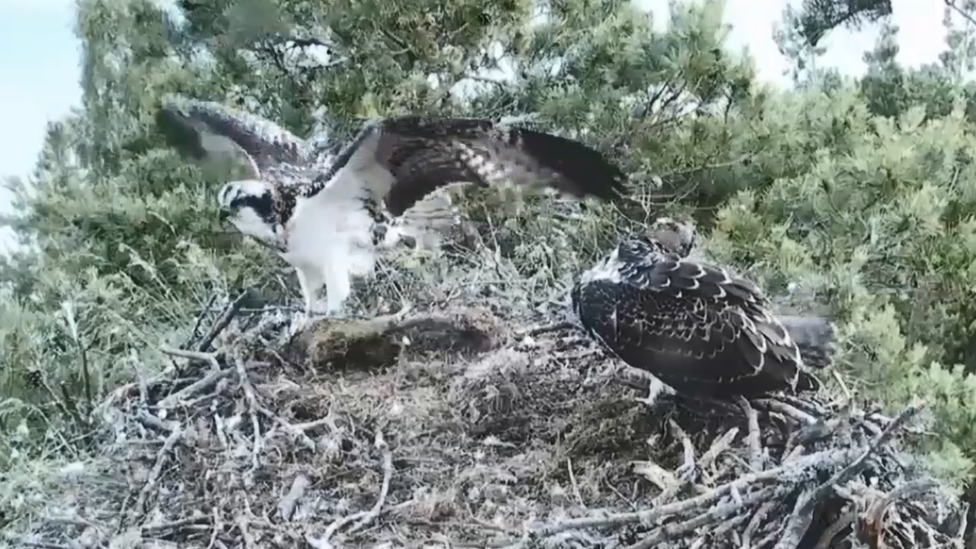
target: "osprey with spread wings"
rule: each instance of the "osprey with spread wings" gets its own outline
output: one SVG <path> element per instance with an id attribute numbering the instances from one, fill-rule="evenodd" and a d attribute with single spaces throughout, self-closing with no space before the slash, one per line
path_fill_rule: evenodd
<path id="1" fill-rule="evenodd" d="M 284 260 L 296 268 L 308 316 L 312 312 L 313 296 L 323 284 L 327 287 L 326 314 L 339 315 L 351 290 L 352 277 L 372 274 L 378 246 L 395 244 L 405 233 L 423 229 L 402 222 L 408 209 L 444 186 L 468 182 L 483 186 L 510 184 L 536 189 L 550 189 L 580 199 L 588 197 L 610 200 L 623 196 L 625 174 L 601 153 L 577 141 L 538 131 L 508 126 L 485 119 L 394 117 L 368 121 L 350 142 L 343 144 L 320 139 L 304 140 L 270 121 L 212 102 L 170 96 L 164 99 L 156 120 L 171 142 L 199 159 L 207 156 L 220 141 L 243 154 L 249 164 L 247 178 L 227 183 L 218 194 L 222 212 L 241 232 L 275 246 Z M 454 216 L 448 205 L 442 209 L 444 216 Z M 435 216 L 428 212 L 424 219 L 429 223 Z"/>

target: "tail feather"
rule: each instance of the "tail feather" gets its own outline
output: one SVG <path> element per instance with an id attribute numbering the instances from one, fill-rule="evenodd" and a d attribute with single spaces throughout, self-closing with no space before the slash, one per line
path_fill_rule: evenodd
<path id="1" fill-rule="evenodd" d="M 833 360 L 834 346 L 834 333 L 833 326 L 828 318 L 817 316 L 783 316 L 778 318 L 797 344 L 805 366 L 815 369 L 822 369 L 830 366 Z"/>

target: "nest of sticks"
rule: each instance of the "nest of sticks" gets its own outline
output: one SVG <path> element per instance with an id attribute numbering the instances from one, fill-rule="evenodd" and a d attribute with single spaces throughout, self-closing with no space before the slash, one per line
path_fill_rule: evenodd
<path id="1" fill-rule="evenodd" d="M 22 541 L 44 547 L 444 547 L 527 547 L 824 549 L 962 547 L 965 508 L 900 448 L 899 440 L 911 432 L 920 408 L 912 407 L 891 418 L 850 399 L 780 399 L 739 403 L 740 412 L 704 416 L 673 396 L 650 408 L 636 401 L 633 378 L 592 343 L 565 328 L 512 326 L 483 311 L 455 310 L 399 314 L 352 329 L 313 327 L 293 337 L 274 315 L 244 317 L 229 309 L 200 340 L 182 349 L 165 349 L 181 366 L 174 372 L 118 389 L 100 410 L 105 426 L 100 435 L 105 457 L 71 485 Z M 382 353 L 353 353 L 356 338 L 389 344 Z M 344 340 L 337 345 L 327 339 L 338 332 Z M 368 364 L 350 367 L 365 355 Z"/>

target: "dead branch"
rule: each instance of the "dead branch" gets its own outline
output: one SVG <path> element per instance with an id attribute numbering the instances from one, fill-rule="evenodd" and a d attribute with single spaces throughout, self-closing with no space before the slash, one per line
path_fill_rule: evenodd
<path id="1" fill-rule="evenodd" d="M 917 547 L 951 543 L 937 524 L 962 514 L 963 505 L 936 489 L 924 498 L 903 498 L 932 483 L 902 455 L 898 438 L 911 411 L 891 419 L 852 401 L 806 396 L 745 403 L 710 418 L 667 397 L 652 411 L 627 401 L 590 340 L 499 320 L 487 311 L 462 308 L 371 319 L 325 319 L 297 336 L 330 344 L 289 349 L 291 327 L 277 310 L 261 314 L 211 353 L 163 347 L 163 353 L 209 366 L 182 370 L 199 379 L 172 379 L 170 371 L 114 392 L 94 416 L 106 418 L 112 444 L 102 468 L 120 481 L 72 484 L 72 502 L 111 501 L 111 512 L 88 512 L 88 516 L 116 516 L 121 522 L 108 527 L 44 522 L 49 543 L 90 546 L 80 529 L 115 530 L 116 539 L 99 539 L 95 544 L 124 545 L 131 536 L 211 549 L 268 545 L 332 547 L 336 537 L 369 538 L 373 543 L 415 547 L 440 541 L 453 547 L 527 547 L 539 540 L 552 549 L 594 546 L 715 549 L 791 547 L 800 537 L 830 548 L 873 540 L 893 546 L 907 535 Z M 348 370 L 349 345 L 375 351 L 384 340 L 396 342 L 380 370 Z M 311 360 L 311 351 L 328 354 L 341 370 L 292 367 Z M 532 345 L 507 336 L 533 332 Z M 125 496 L 113 500 L 111 486 L 125 486 Z M 367 472 L 379 468 L 383 469 L 379 486 Z M 459 345 L 472 334 L 484 339 Z"/>
<path id="2" fill-rule="evenodd" d="M 207 350 L 211 344 L 227 327 L 233 319 L 239 312 L 246 298 L 250 295 L 250 291 L 243 291 L 237 298 L 232 301 L 228 307 L 212 326 L 208 332 L 195 347 L 198 352 L 203 352 Z"/>
<path id="3" fill-rule="evenodd" d="M 254 389 L 249 380 L 243 358 L 235 355 L 234 360 L 237 374 L 246 399 L 248 403 L 248 410 L 251 421 L 253 435 L 252 450 L 251 454 L 252 458 L 252 467 L 245 479 L 249 479 L 253 473 L 259 466 L 259 456 L 263 447 L 263 440 L 261 435 L 260 426 L 257 416 L 260 406 L 257 400 Z"/>
<path id="4" fill-rule="evenodd" d="M 328 540 L 341 528 L 354 521 L 358 521 L 348 532 L 353 533 L 367 525 L 378 517 L 386 500 L 392 476 L 392 453 L 386 443 L 381 431 L 376 432 L 375 446 L 383 451 L 383 479 L 379 495 L 374 505 L 370 510 L 358 512 L 333 521 L 326 529 L 322 537 L 316 538 L 306 535 L 306 541 L 317 549 L 330 549 L 332 546 Z"/>
<path id="5" fill-rule="evenodd" d="M 785 534 L 776 545 L 774 549 L 785 549 L 797 546 L 808 527 L 813 516 L 815 506 L 826 498 L 835 486 L 841 485 L 849 480 L 862 471 L 867 464 L 867 460 L 878 452 L 881 446 L 886 442 L 912 417 L 918 413 L 920 409 L 915 406 L 909 406 L 895 420 L 891 422 L 869 447 L 854 461 L 836 473 L 824 483 L 805 493 L 798 500 L 795 509 L 787 525 Z"/>
<path id="6" fill-rule="evenodd" d="M 747 417 L 749 430 L 748 437 L 748 443 L 750 451 L 750 468 L 754 471 L 759 471 L 763 470 L 762 449 L 760 439 L 760 431 L 758 421 L 758 416 L 756 412 L 745 398 L 740 398 L 739 403 Z"/>
<path id="7" fill-rule="evenodd" d="M 802 457 L 788 464 L 760 473 L 749 474 L 715 488 L 702 495 L 655 508 L 632 513 L 613 514 L 602 517 L 591 517 L 567 520 L 539 528 L 535 534 L 540 537 L 548 537 L 567 530 L 605 526 L 616 526 L 638 522 L 649 523 L 664 517 L 683 514 L 713 503 L 719 498 L 729 494 L 733 489 L 740 492 L 753 485 L 793 478 L 804 473 L 808 469 L 830 463 L 843 462 L 852 452 L 848 450 L 830 450 Z"/>
<path id="8" fill-rule="evenodd" d="M 658 528 L 639 542 L 628 547 L 627 549 L 650 549 L 666 539 L 684 535 L 706 526 L 726 521 L 738 512 L 748 507 L 771 498 L 782 497 L 788 489 L 781 486 L 764 488 L 746 496 L 739 501 L 733 501 L 710 508 L 694 518 L 678 523 L 669 524 Z"/>
<path id="9" fill-rule="evenodd" d="M 884 522 L 885 516 L 889 509 L 900 500 L 911 498 L 915 500 L 920 494 L 937 488 L 936 483 L 931 479 L 916 479 L 898 487 L 886 494 L 874 500 L 867 508 L 859 526 L 861 538 L 866 540 L 871 549 L 879 549 L 885 547 L 884 538 L 885 526 Z"/>
<path id="10" fill-rule="evenodd" d="M 234 371 L 230 368 L 221 370 L 212 371 L 205 377 L 197 381 L 177 392 L 169 395 L 158 403 L 158 408 L 170 408 L 189 396 L 195 394 L 208 388 Z"/>
<path id="11" fill-rule="evenodd" d="M 133 515 L 132 520 L 136 519 L 144 512 L 145 504 L 151 490 L 155 488 L 161 474 L 163 466 L 168 455 L 173 449 L 183 434 L 183 429 L 178 423 L 171 426 L 170 432 L 158 454 L 147 480 L 140 491 L 135 504 L 132 510 Z"/>
<path id="12" fill-rule="evenodd" d="M 207 353 L 196 351 L 192 351 L 177 349 L 165 345 L 160 347 L 160 351 L 167 355 L 176 356 L 189 359 L 208 362 L 211 366 L 213 371 L 218 371 L 221 369 L 215 353 Z"/>

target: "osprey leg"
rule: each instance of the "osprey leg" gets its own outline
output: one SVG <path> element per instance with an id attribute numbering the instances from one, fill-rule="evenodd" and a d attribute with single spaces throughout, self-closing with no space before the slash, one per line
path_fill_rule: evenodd
<path id="1" fill-rule="evenodd" d="M 336 263 L 330 262 L 329 266 L 326 267 L 323 274 L 325 281 L 327 296 L 327 314 L 330 316 L 339 316 L 343 308 L 345 302 L 351 293 L 351 283 L 349 274 L 346 270 L 339 268 Z"/>
<path id="2" fill-rule="evenodd" d="M 300 285 L 304 301 L 304 310 L 306 317 L 312 316 L 314 298 L 316 289 L 320 287 L 322 283 L 322 277 L 317 269 L 313 269 L 300 267 L 296 267 L 296 272 Z"/>

